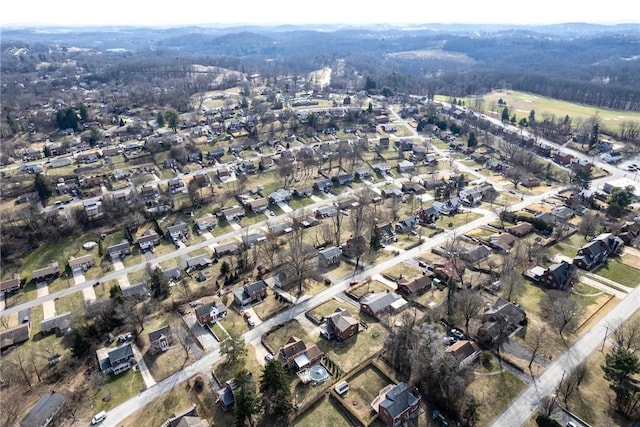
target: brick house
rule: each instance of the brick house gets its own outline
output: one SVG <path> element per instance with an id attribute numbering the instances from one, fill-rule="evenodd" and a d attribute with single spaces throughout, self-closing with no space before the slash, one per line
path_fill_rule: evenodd
<path id="1" fill-rule="evenodd" d="M 398 427 L 406 425 L 407 421 L 418 416 L 420 410 L 419 406 L 421 401 L 421 397 L 416 389 L 403 382 L 396 385 L 389 385 L 382 389 L 371 404 L 372 408 L 377 412 L 380 419 L 387 427 Z"/>
<path id="2" fill-rule="evenodd" d="M 317 346 L 315 343 L 305 344 L 301 339 L 292 336 L 283 347 L 280 348 L 277 353 L 277 359 L 285 368 L 290 369 L 299 370 L 308 366 L 312 366 L 321 360 L 324 354 Z"/>
<path id="3" fill-rule="evenodd" d="M 338 341 L 341 342 L 354 335 L 359 332 L 359 321 L 352 316 L 350 314 L 346 309 L 337 308 L 336 311 L 325 318 L 326 322 L 321 327 L 321 333 L 326 339 L 330 340 L 334 338 Z"/>
<path id="4" fill-rule="evenodd" d="M 267 285 L 263 280 L 260 280 L 255 282 L 233 290 L 234 300 L 235 304 L 240 307 L 248 305 L 260 301 L 266 297 Z"/>
<path id="5" fill-rule="evenodd" d="M 149 351 L 151 354 L 155 354 L 161 352 L 167 351 L 173 342 L 173 335 L 170 327 L 171 326 L 167 325 L 149 333 L 148 334 L 150 344 Z"/>

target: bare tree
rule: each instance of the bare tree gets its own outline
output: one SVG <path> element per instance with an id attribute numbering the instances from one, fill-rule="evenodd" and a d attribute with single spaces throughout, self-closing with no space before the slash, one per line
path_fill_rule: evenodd
<path id="1" fill-rule="evenodd" d="M 551 290 L 547 292 L 547 301 L 549 320 L 551 323 L 557 330 L 561 338 L 563 338 L 563 333 L 566 329 L 575 327 L 580 316 L 584 311 L 577 301 L 570 299 L 567 293 L 563 291 Z"/>
<path id="2" fill-rule="evenodd" d="M 477 291 L 469 289 L 464 289 L 457 293 L 454 298 L 454 305 L 459 313 L 465 320 L 465 331 L 468 336 L 469 334 L 469 326 L 470 320 L 477 316 L 481 311 L 485 304 L 484 300 Z"/>
<path id="3" fill-rule="evenodd" d="M 538 354 L 543 347 L 547 344 L 548 340 L 548 333 L 547 329 L 543 326 L 539 326 L 531 326 L 527 334 L 526 340 L 528 344 L 531 349 L 531 353 L 529 362 L 528 367 L 531 373 L 532 366 L 535 359 Z"/>
<path id="4" fill-rule="evenodd" d="M 304 241 L 305 233 L 305 229 L 301 227 L 297 227 L 291 234 L 288 244 L 288 248 L 282 255 L 282 264 L 289 287 L 296 287 L 299 296 L 302 295 L 304 285 L 307 279 L 313 276 L 316 258 L 316 250 L 309 244 Z"/>
<path id="5" fill-rule="evenodd" d="M 189 359 L 189 354 L 191 350 L 191 345 L 193 345 L 193 338 L 190 332 L 181 321 L 176 321 L 172 323 L 171 328 L 172 333 L 176 341 L 180 346 L 183 349 L 184 355 L 183 367 Z"/>
<path id="6" fill-rule="evenodd" d="M 578 228 L 579 233 L 584 236 L 585 240 L 589 240 L 589 237 L 593 237 L 597 235 L 597 230 L 600 225 L 601 220 L 599 215 L 587 212 L 583 216 Z"/>

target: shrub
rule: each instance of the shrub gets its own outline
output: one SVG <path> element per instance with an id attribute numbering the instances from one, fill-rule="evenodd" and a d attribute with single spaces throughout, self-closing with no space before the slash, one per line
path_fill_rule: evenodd
<path id="1" fill-rule="evenodd" d="M 560 423 L 553 419 L 545 415 L 541 414 L 536 417 L 536 422 L 538 426 L 543 427 L 563 427 Z"/>

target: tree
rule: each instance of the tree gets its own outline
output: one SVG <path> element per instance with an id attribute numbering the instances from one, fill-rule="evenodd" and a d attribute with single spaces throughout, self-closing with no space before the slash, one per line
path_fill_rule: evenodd
<path id="1" fill-rule="evenodd" d="M 173 109 L 167 109 L 164 113 L 164 118 L 168 126 L 175 132 L 177 131 L 177 128 L 179 124 L 179 115 L 177 111 Z"/>
<path id="2" fill-rule="evenodd" d="M 470 289 L 463 289 L 454 296 L 454 305 L 459 313 L 465 320 L 465 331 L 468 336 L 469 334 L 469 324 L 470 320 L 479 314 L 485 305 L 484 300 L 479 293 Z"/>
<path id="3" fill-rule="evenodd" d="M 156 121 L 157 123 L 160 128 L 163 128 L 165 125 L 165 118 L 161 111 L 157 114 Z"/>
<path id="4" fill-rule="evenodd" d="M 592 172 L 590 167 L 577 167 L 571 175 L 571 183 L 575 185 L 578 189 L 589 189 L 591 185 L 592 177 Z"/>
<path id="5" fill-rule="evenodd" d="M 163 299 L 167 298 L 171 291 L 168 280 L 167 279 L 162 272 L 161 268 L 153 268 L 150 274 L 149 286 L 152 294 L 154 298 Z"/>
<path id="6" fill-rule="evenodd" d="M 120 304 L 121 304 L 125 301 L 124 295 L 120 286 L 116 284 L 115 284 L 110 288 L 109 292 L 110 298 L 114 300 L 116 302 Z"/>
<path id="7" fill-rule="evenodd" d="M 42 173 L 36 173 L 34 181 L 34 186 L 37 193 L 43 205 L 46 205 L 47 200 L 52 196 L 53 192 L 51 180 L 47 176 Z"/>
<path id="8" fill-rule="evenodd" d="M 228 364 L 233 365 L 241 361 L 243 361 L 248 352 L 243 337 L 235 335 L 232 333 L 230 333 L 228 338 L 220 342 L 220 353 L 227 357 Z"/>
<path id="9" fill-rule="evenodd" d="M 634 376 L 640 373 L 640 359 L 638 356 L 638 347 L 633 348 L 616 342 L 610 352 L 605 355 L 605 364 L 601 366 L 604 372 L 604 377 L 609 383 L 609 387 L 615 392 L 616 398 L 616 409 L 628 416 L 632 416 L 637 411 L 640 406 L 640 386 Z"/>
<path id="10" fill-rule="evenodd" d="M 561 338 L 563 338 L 563 333 L 568 327 L 571 328 L 575 326 L 583 310 L 578 302 L 570 298 L 566 292 L 557 290 L 551 290 L 547 292 L 548 306 L 548 314 L 551 324 L 556 327 Z"/>
<path id="11" fill-rule="evenodd" d="M 467 143 L 468 147 L 471 148 L 476 147 L 478 143 L 477 138 L 474 132 L 471 132 L 469 135 Z"/>
<path id="12" fill-rule="evenodd" d="M 543 326 L 532 326 L 527 333 L 526 340 L 531 350 L 531 353 L 529 362 L 528 367 L 530 371 L 533 363 L 536 357 L 539 352 L 546 344 L 548 340 L 548 333 L 547 329 Z"/>
<path id="13" fill-rule="evenodd" d="M 298 295 L 302 295 L 303 289 L 306 279 L 312 277 L 314 273 L 316 254 L 315 248 L 304 241 L 305 228 L 301 227 L 297 227 L 290 235 L 288 244 L 288 248 L 283 254 L 282 263 L 286 279 L 286 286 L 297 289 Z"/>
<path id="14" fill-rule="evenodd" d="M 223 261 L 221 264 L 220 269 L 220 273 L 222 276 L 226 276 L 231 270 L 230 265 L 227 261 Z"/>
<path id="15" fill-rule="evenodd" d="M 597 214 L 593 214 L 588 212 L 584 214 L 578 228 L 579 233 L 584 236 L 585 240 L 589 240 L 589 237 L 593 237 L 597 235 L 597 231 L 600 224 L 600 218 Z"/>
<path id="16" fill-rule="evenodd" d="M 289 377 L 282 364 L 276 360 L 271 360 L 264 367 L 260 382 L 260 390 L 266 414 L 273 417 L 278 421 L 285 424 L 293 410 Z"/>
<path id="17" fill-rule="evenodd" d="M 619 217 L 622 213 L 632 201 L 634 193 L 634 186 L 627 186 L 623 188 L 619 187 L 614 187 L 611 192 L 608 199 L 608 203 L 607 214 L 615 217 Z"/>
<path id="18" fill-rule="evenodd" d="M 465 404 L 464 410 L 462 416 L 464 421 L 467 426 L 471 427 L 475 426 L 478 422 L 480 418 L 480 410 L 482 406 L 482 402 L 477 400 L 474 396 L 470 396 L 467 400 Z"/>
<path id="19" fill-rule="evenodd" d="M 502 122 L 509 121 L 509 109 L 505 106 L 503 109 L 501 114 L 501 118 Z"/>
<path id="20" fill-rule="evenodd" d="M 251 373 L 244 369 L 237 372 L 233 380 L 235 402 L 234 405 L 234 411 L 235 427 L 244 427 L 248 423 L 251 427 L 253 424 L 253 417 L 259 412 L 259 402 L 256 393 L 254 384 Z"/>

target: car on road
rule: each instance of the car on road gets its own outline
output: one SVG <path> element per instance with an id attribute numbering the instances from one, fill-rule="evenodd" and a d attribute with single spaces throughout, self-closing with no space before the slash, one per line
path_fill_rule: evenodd
<path id="1" fill-rule="evenodd" d="M 423 261 L 418 261 L 418 263 L 419 267 L 423 268 L 427 268 L 427 264 Z"/>
<path id="2" fill-rule="evenodd" d="M 453 337 L 459 340 L 460 340 L 464 339 L 464 335 L 459 329 L 453 328 L 452 330 L 451 328 L 450 335 Z"/>

